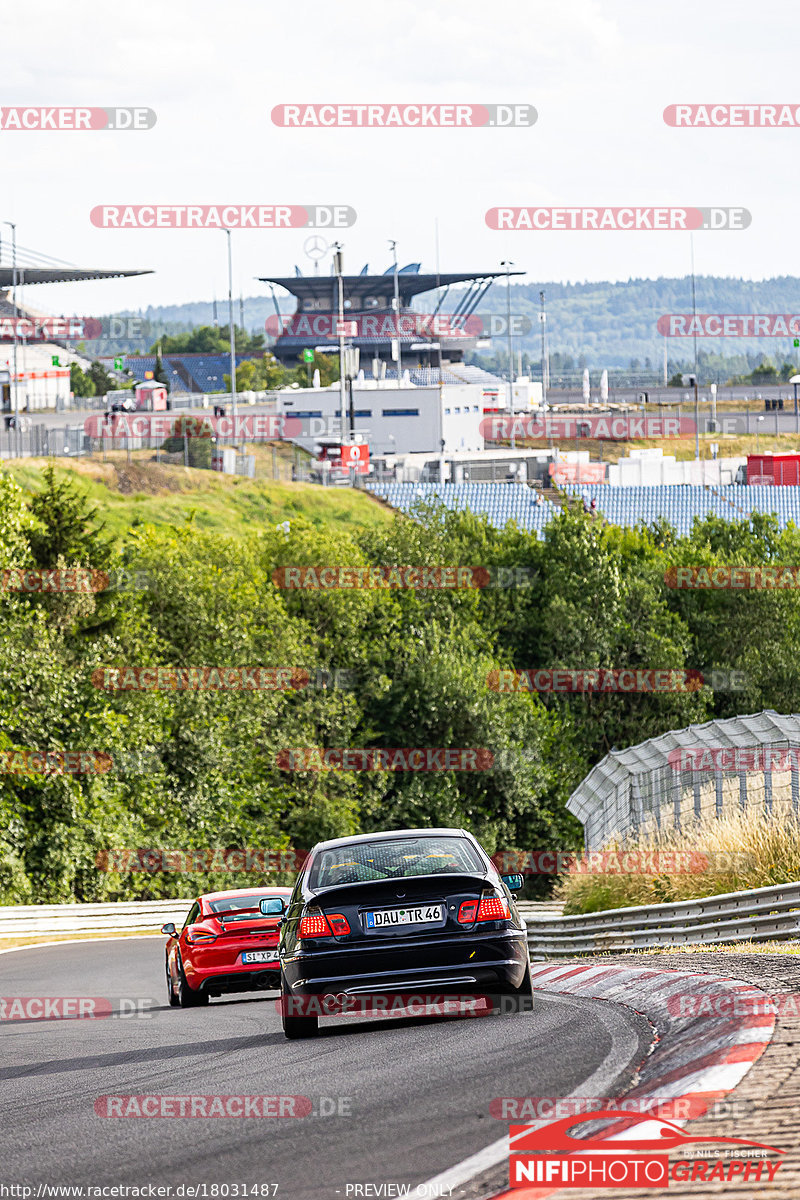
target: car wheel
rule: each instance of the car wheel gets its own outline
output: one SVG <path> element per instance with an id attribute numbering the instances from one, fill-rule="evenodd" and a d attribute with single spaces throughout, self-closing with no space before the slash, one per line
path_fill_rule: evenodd
<path id="1" fill-rule="evenodd" d="M 207 1005 L 209 1001 L 208 993 L 192 989 L 189 985 L 186 979 L 180 959 L 178 959 L 179 982 L 177 991 L 178 1001 L 178 1005 L 182 1008 L 194 1007 Z"/>
<path id="2" fill-rule="evenodd" d="M 166 971 L 166 981 L 169 1005 L 173 1007 L 179 1006 L 179 1000 L 175 992 L 175 989 L 170 970 L 169 963 L 169 958 L 167 957 L 165 961 Z"/>
<path id="3" fill-rule="evenodd" d="M 527 963 L 522 981 L 517 987 L 510 986 L 492 994 L 492 1010 L 494 1014 L 505 1015 L 514 1013 L 529 1012 L 533 1010 L 533 992 L 530 962 Z"/>
<path id="4" fill-rule="evenodd" d="M 283 1031 L 287 1039 L 293 1040 L 315 1036 L 318 1031 L 318 1019 L 317 1015 L 309 1016 L 288 1015 L 286 1001 L 290 999 L 289 992 L 282 974 L 281 976 L 281 998 L 283 1002 L 281 1006 L 281 1019 Z"/>

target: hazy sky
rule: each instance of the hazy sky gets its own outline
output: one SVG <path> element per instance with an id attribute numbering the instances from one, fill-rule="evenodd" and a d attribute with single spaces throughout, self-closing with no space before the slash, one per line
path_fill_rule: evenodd
<path id="1" fill-rule="evenodd" d="M 121 5 L 93 0 L 40 0 L 4 18 L 2 105 L 144 105 L 157 111 L 157 125 L 150 131 L 1 131 L 0 219 L 17 221 L 19 244 L 86 267 L 151 267 L 157 274 L 138 280 L 27 289 L 29 303 L 56 313 L 90 313 L 227 295 L 226 236 L 215 230 L 108 230 L 92 227 L 88 214 L 97 204 L 349 204 L 358 212 L 357 223 L 340 233 L 348 271 L 390 266 L 389 238 L 397 239 L 400 260 L 435 270 L 435 221 L 438 217 L 441 270 L 491 269 L 510 257 L 532 282 L 685 274 L 690 266 L 689 234 L 681 232 L 496 232 L 485 225 L 486 210 L 496 205 L 739 205 L 753 213 L 748 230 L 694 234 L 696 271 L 757 278 L 799 272 L 795 192 L 800 128 L 674 129 L 662 120 L 665 105 L 683 102 L 800 102 L 795 50 L 800 26 L 793 5 L 777 0 L 675 0 L 667 6 L 628 0 L 464 0 L 457 3 L 406 0 L 400 5 L 331 0 L 287 4 L 263 0 L 147 0 Z M 530 103 L 540 114 L 533 128 L 292 130 L 273 126 L 270 113 L 276 103 L 323 102 Z M 261 293 L 256 275 L 313 270 L 303 252 L 304 230 L 242 230 L 233 234 L 235 292 Z"/>

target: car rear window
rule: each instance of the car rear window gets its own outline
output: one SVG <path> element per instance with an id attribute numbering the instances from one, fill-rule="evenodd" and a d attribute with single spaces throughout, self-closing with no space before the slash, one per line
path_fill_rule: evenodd
<path id="1" fill-rule="evenodd" d="M 419 836 L 400 839 L 366 841 L 323 850 L 316 855 L 310 871 L 309 886 L 312 890 L 331 886 L 389 878 L 397 878 L 440 873 L 483 872 L 486 868 L 468 839 L 454 836 Z"/>
<path id="2" fill-rule="evenodd" d="M 210 914 L 234 917 L 239 913 L 254 912 L 259 912 L 259 902 L 263 895 L 268 896 L 272 894 L 266 893 L 207 901 Z"/>

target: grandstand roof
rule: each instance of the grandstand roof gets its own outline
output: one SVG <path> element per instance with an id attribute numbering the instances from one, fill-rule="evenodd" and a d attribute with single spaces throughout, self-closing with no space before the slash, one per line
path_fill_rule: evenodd
<path id="1" fill-rule="evenodd" d="M 593 768 L 569 797 L 566 807 L 585 825 L 598 809 L 612 808 L 618 789 L 625 786 L 631 777 L 649 774 L 661 768 L 670 768 L 670 752 L 674 750 L 704 748 L 750 748 L 762 746 L 800 747 L 800 714 L 781 715 L 770 709 L 757 714 L 718 719 L 669 732 L 623 750 L 612 750 Z"/>
<path id="2" fill-rule="evenodd" d="M 16 265 L 17 286 L 61 282 L 69 282 L 98 279 L 128 277 L 152 273 L 152 269 L 136 270 L 99 270 L 72 268 L 57 269 L 45 268 L 35 268 L 23 265 Z M 0 289 L 6 290 L 12 288 L 14 283 L 14 267 L 3 265 L 0 269 Z"/>
<path id="3" fill-rule="evenodd" d="M 403 273 L 399 271 L 397 276 L 399 297 L 406 304 L 414 295 L 463 282 L 494 279 L 506 275 L 503 271 L 430 274 Z M 332 275 L 318 275 L 298 277 L 258 277 L 259 281 L 279 285 L 304 302 L 309 299 L 329 301 L 332 310 L 336 308 L 337 277 Z M 394 290 L 393 272 L 370 275 L 346 275 L 342 277 L 345 296 L 351 299 L 376 292 L 385 294 L 387 289 Z M 526 273 L 518 270 L 511 275 L 521 275 Z"/>

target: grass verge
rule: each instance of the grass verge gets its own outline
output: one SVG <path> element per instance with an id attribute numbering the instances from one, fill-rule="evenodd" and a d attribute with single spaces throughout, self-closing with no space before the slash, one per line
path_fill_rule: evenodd
<path id="1" fill-rule="evenodd" d="M 160 927 L 156 926 L 149 930 L 125 931 L 90 931 L 86 932 L 76 931 L 70 933 L 58 934 L 24 935 L 0 938 L 0 950 L 5 949 L 17 948 L 57 942 L 83 941 L 88 939 L 99 940 L 112 938 L 152 936 L 160 933 Z"/>
<path id="2" fill-rule="evenodd" d="M 56 476 L 78 478 L 89 499 L 98 507 L 109 533 L 120 538 L 133 523 L 145 523 L 160 527 L 183 527 L 188 520 L 204 531 L 244 537 L 260 526 L 272 527 L 280 522 L 303 517 L 316 527 L 343 528 L 370 528 L 392 521 L 393 513 L 364 492 L 348 488 L 323 487 L 314 484 L 228 476 L 211 471 L 155 462 L 150 451 L 134 453 L 130 464 L 121 452 L 105 463 L 97 459 L 55 460 Z M 54 460 L 28 459 L 4 465 L 28 494 L 40 489 L 42 470 Z"/>
<path id="3" fill-rule="evenodd" d="M 581 860 L 559 879 L 553 898 L 564 902 L 564 915 L 581 914 L 638 905 L 673 902 L 800 881 L 800 821 L 788 813 L 766 817 L 760 812 L 746 811 L 701 819 L 681 831 L 668 831 L 603 847 L 606 858 Z M 638 871 L 622 871 L 626 859 L 616 857 L 614 852 L 638 855 Z M 671 855 L 677 869 L 647 872 L 648 865 L 669 867 Z"/>

